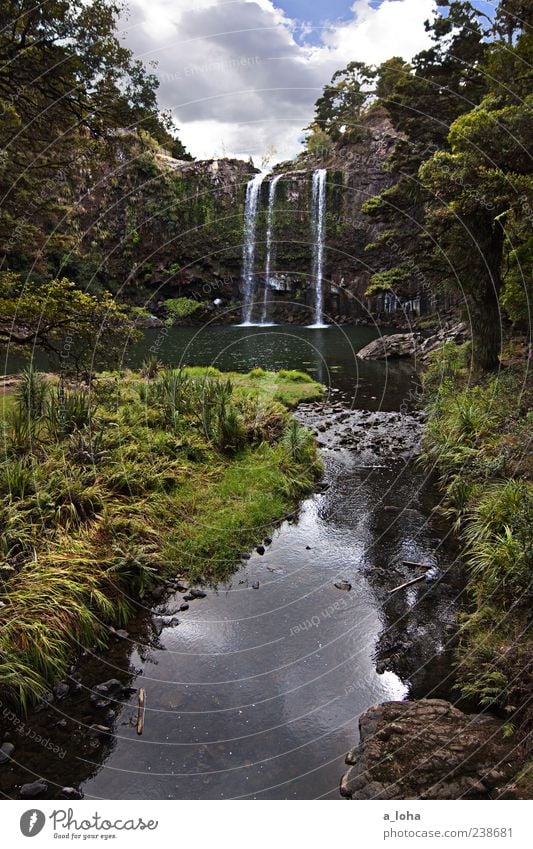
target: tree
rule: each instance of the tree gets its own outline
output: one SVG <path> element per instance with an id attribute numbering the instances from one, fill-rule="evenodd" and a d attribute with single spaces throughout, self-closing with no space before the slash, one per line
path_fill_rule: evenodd
<path id="1" fill-rule="evenodd" d="M 118 304 L 108 292 L 98 297 L 81 291 L 68 279 L 56 279 L 49 282 L 26 284 L 19 275 L 11 272 L 2 272 L 0 276 L 0 341 L 29 352 L 38 347 L 58 359 L 62 372 L 90 371 L 105 364 L 106 368 L 119 361 L 128 343 L 136 338 L 134 326 L 126 308 Z"/>
<path id="2" fill-rule="evenodd" d="M 30 0 L 7 0 L 0 9 L 0 111 L 4 119 L 0 124 L 0 249 L 5 256 L 1 266 L 30 271 L 43 277 L 56 275 L 61 266 L 62 258 L 75 244 L 75 223 L 78 204 L 104 163 L 111 162 L 116 168 L 117 130 L 146 131 L 174 154 L 188 156 L 175 136 L 169 116 L 159 114 L 156 95 L 158 82 L 119 40 L 116 27 L 121 4 L 107 0 L 55 0 L 38 4 Z"/>
<path id="3" fill-rule="evenodd" d="M 498 366 L 501 343 L 501 326 L 500 297 L 503 281 L 503 260 L 506 246 L 516 253 L 515 235 L 519 224 L 533 204 L 533 167 L 527 144 L 533 136 L 533 94 L 521 104 L 507 105 L 489 94 L 478 107 L 455 121 L 449 132 L 450 152 L 438 152 L 420 168 L 421 181 L 430 192 L 431 199 L 426 205 L 426 226 L 438 242 L 437 252 L 443 253 L 455 272 L 448 282 L 453 287 L 462 289 L 470 314 L 473 337 L 473 357 L 476 364 L 484 370 Z"/>
<path id="4" fill-rule="evenodd" d="M 336 72 L 333 76 L 330 84 L 326 85 L 320 98 L 316 101 L 314 123 L 310 129 L 317 128 L 328 135 L 333 141 L 337 141 L 342 137 L 347 141 L 357 141 L 360 136 L 359 120 L 364 106 L 369 100 L 372 94 L 371 85 L 374 78 L 374 71 L 362 62 L 350 62 L 346 68 Z"/>

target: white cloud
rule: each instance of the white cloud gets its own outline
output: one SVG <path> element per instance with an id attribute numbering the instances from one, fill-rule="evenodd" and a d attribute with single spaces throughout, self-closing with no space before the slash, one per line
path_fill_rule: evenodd
<path id="1" fill-rule="evenodd" d="M 218 155 L 245 157 L 251 154 L 258 162 L 266 149 L 277 148 L 276 160 L 288 158 L 301 149 L 298 142 L 302 128 L 312 120 L 314 102 L 335 71 L 354 59 L 376 64 L 393 55 L 409 58 L 429 44 L 422 22 L 432 15 L 433 0 L 385 0 L 375 9 L 368 0 L 356 0 L 352 7 L 353 18 L 347 22 L 323 28 L 318 44 L 298 43 L 294 36 L 297 25 L 269 0 L 130 0 L 130 14 L 124 25 L 124 40 L 145 63 L 158 62 L 155 71 L 160 80 L 159 100 L 164 108 L 171 109 L 185 144 L 196 157 L 207 158 Z"/>

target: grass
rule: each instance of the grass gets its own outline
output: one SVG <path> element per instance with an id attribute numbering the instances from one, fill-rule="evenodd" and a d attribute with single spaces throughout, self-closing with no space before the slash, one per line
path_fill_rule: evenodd
<path id="1" fill-rule="evenodd" d="M 531 637 L 530 618 L 533 599 L 533 470 L 530 447 L 533 420 L 531 405 L 533 393 L 528 376 L 527 357 L 516 357 L 496 375 L 472 375 L 469 368 L 470 346 L 447 345 L 433 357 L 424 380 L 428 421 L 426 427 L 423 460 L 437 469 L 444 495 L 444 511 L 453 518 L 464 545 L 470 603 L 461 620 L 461 640 L 458 652 L 458 680 L 462 695 L 474 700 L 482 707 L 499 711 L 508 718 L 508 727 L 519 743 L 525 740 L 533 725 L 533 711 L 530 698 L 533 678 L 533 641 Z"/>
<path id="2" fill-rule="evenodd" d="M 0 602 L 0 681 L 5 696 L 24 708 L 36 700 L 64 674 L 72 651 L 104 642 L 108 624 L 125 623 L 136 598 L 143 598 L 166 577 L 178 574 L 190 580 L 215 582 L 233 571 L 241 552 L 262 540 L 272 526 L 311 489 L 320 469 L 313 438 L 290 417 L 287 406 L 321 394 L 321 388 L 307 377 L 282 379 L 271 373 L 255 375 L 222 374 L 215 369 L 194 368 L 167 372 L 150 368 L 151 379 L 129 371 L 119 383 L 115 374 L 104 374 L 95 379 L 90 392 L 49 384 L 37 407 L 26 390 L 37 378 L 27 374 L 3 419 L 4 458 L 0 466 Z"/>

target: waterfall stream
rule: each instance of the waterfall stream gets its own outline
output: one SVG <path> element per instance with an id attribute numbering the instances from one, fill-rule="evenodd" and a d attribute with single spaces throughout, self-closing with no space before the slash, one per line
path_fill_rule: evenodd
<path id="1" fill-rule="evenodd" d="M 269 188 L 267 223 L 266 248 L 265 279 L 263 297 L 263 305 L 261 321 L 262 324 L 268 324 L 268 303 L 270 288 L 270 281 L 273 262 L 275 258 L 275 249 L 273 237 L 274 214 L 277 184 L 283 175 L 276 175 L 271 181 Z"/>
<path id="2" fill-rule="evenodd" d="M 327 173 L 326 169 L 318 169 L 313 173 L 312 186 L 312 217 L 313 239 L 313 265 L 312 274 L 315 285 L 315 296 L 314 327 L 325 327 L 323 312 L 323 279 L 325 231 L 326 197 L 326 181 Z"/>
<path id="3" fill-rule="evenodd" d="M 251 324 L 254 301 L 254 270 L 257 215 L 259 207 L 261 187 L 265 176 L 264 172 L 256 175 L 247 183 L 244 222 L 243 260 L 242 271 L 243 293 L 244 298 L 243 307 L 243 323 L 247 325 Z"/>

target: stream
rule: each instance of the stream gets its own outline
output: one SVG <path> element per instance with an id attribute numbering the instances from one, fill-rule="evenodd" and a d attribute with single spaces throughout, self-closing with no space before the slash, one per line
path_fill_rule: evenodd
<path id="1" fill-rule="evenodd" d="M 428 695 L 449 698 L 453 680 L 449 671 L 456 602 L 461 586 L 454 541 L 434 510 L 438 497 L 416 460 L 423 420 L 412 402 L 418 381 L 409 362 L 359 362 L 353 353 L 377 335 L 372 328 L 174 328 L 163 337 L 151 330 L 130 357 L 136 365 L 155 344 L 165 363 L 211 365 L 228 370 L 303 368 L 328 387 L 324 402 L 302 405 L 296 416 L 316 433 L 325 463 L 324 481 L 293 516 L 283 517 L 267 540 L 257 540 L 259 550 L 244 555 L 229 582 L 205 589 L 206 597 L 190 600 L 188 610 L 180 610 L 185 593 L 169 585 L 167 595 L 140 610 L 127 627 L 127 635 L 112 639 L 107 650 L 84 654 L 52 698 L 22 721 L 0 707 L 0 734 L 15 745 L 12 763 L 0 765 L 0 790 L 5 797 L 18 798 L 20 785 L 42 777 L 48 784 L 47 798 L 75 797 L 113 799 L 340 798 L 338 787 L 346 753 L 357 743 L 359 714 L 376 702 Z M 404 562 L 432 566 L 426 579 L 392 595 L 390 590 L 419 574 Z M 147 700 L 143 735 L 136 734 L 138 688 L 144 688 Z M 111 679 L 118 681 L 103 697 L 93 688 Z"/>

